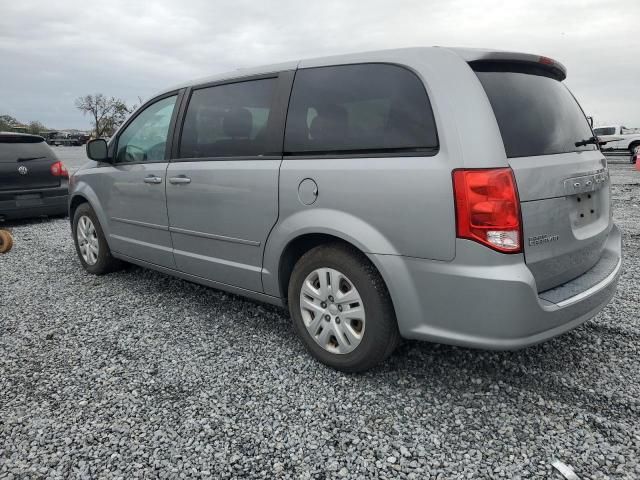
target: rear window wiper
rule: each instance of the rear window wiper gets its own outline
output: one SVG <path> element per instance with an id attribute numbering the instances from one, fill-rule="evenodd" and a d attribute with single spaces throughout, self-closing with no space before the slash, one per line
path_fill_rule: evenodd
<path id="1" fill-rule="evenodd" d="M 578 147 L 585 146 L 591 144 L 597 145 L 599 142 L 598 138 L 594 136 L 590 137 L 590 138 L 576 142 L 575 141 L 575 146 Z"/>
<path id="2" fill-rule="evenodd" d="M 46 158 L 45 156 L 41 156 L 37 157 L 22 157 L 17 159 L 18 162 L 26 161 L 35 160 Z"/>

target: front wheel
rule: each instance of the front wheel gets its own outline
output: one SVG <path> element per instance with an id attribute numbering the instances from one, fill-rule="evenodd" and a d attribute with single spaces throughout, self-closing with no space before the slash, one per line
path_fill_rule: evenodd
<path id="1" fill-rule="evenodd" d="M 123 264 L 112 256 L 102 229 L 95 213 L 89 204 L 83 203 L 75 211 L 72 224 L 72 229 L 76 250 L 81 263 L 85 270 L 90 273 L 97 275 L 102 275 L 117 270 Z"/>
<path id="2" fill-rule="evenodd" d="M 311 354 L 322 363 L 344 372 L 358 372 L 367 370 L 387 358 L 397 346 L 400 338 L 393 306 L 385 284 L 376 269 L 365 256 L 353 248 L 340 244 L 330 244 L 314 248 L 301 257 L 295 266 L 289 283 L 288 298 L 291 317 L 297 333 Z"/>

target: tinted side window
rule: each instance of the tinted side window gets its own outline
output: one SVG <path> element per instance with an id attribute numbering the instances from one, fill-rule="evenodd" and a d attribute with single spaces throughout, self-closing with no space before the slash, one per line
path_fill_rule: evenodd
<path id="1" fill-rule="evenodd" d="M 132 121 L 118 137 L 116 163 L 161 162 L 165 160 L 165 151 L 168 132 L 177 96 L 171 96 L 158 101 L 149 106 Z"/>
<path id="2" fill-rule="evenodd" d="M 361 64 L 298 70 L 296 74 L 288 112 L 285 139 L 285 153 L 368 152 L 402 150 L 434 152 L 438 145 L 435 123 L 429 100 L 421 80 L 412 72 L 399 66 L 384 64 Z"/>
<path id="3" fill-rule="evenodd" d="M 274 137 L 270 130 L 270 119 L 273 100 L 278 79 L 273 78 L 240 82 L 198 89 L 193 92 L 186 113 L 181 139 L 179 157 L 184 158 L 239 156 L 253 156 L 274 153 Z"/>
<path id="4" fill-rule="evenodd" d="M 599 136 L 602 135 L 614 135 L 615 133 L 615 127 L 604 127 L 602 128 L 598 128 L 594 129 L 594 134 Z"/>

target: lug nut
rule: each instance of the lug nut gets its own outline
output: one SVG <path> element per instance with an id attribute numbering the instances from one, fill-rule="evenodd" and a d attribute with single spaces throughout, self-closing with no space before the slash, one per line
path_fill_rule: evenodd
<path id="1" fill-rule="evenodd" d="M 337 307 L 340 312 L 342 312 L 343 308 L 342 305 L 338 305 L 338 307 Z"/>
<path id="2" fill-rule="evenodd" d="M 330 320 L 330 315 L 326 314 L 328 315 L 325 315 L 325 320 L 328 321 Z"/>
<path id="3" fill-rule="evenodd" d="M 341 320 L 340 320 L 339 316 L 338 318 L 337 316 L 335 320 L 337 324 L 339 324 Z"/>
<path id="4" fill-rule="evenodd" d="M 321 302 L 321 306 L 323 309 L 327 307 L 327 304 L 325 302 Z"/>
<path id="5" fill-rule="evenodd" d="M 328 299 L 331 303 L 332 302 L 334 301 L 334 297 L 333 296 L 329 296 Z"/>

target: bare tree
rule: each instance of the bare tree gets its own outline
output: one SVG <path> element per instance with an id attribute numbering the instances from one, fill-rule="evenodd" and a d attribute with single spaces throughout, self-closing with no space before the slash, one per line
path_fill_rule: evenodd
<path id="1" fill-rule="evenodd" d="M 130 107 L 121 99 L 114 97 L 107 97 L 99 92 L 93 95 L 87 95 L 77 98 L 74 105 L 85 114 L 91 115 L 93 121 L 93 125 L 96 137 L 111 136 L 120 125 L 135 108 L 135 106 Z"/>

